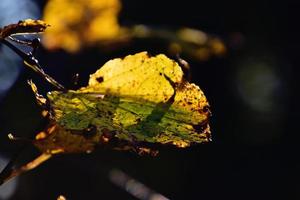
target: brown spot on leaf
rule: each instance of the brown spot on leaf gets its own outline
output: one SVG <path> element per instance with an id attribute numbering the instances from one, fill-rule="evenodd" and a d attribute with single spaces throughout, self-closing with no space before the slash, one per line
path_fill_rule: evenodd
<path id="1" fill-rule="evenodd" d="M 207 105 L 203 107 L 202 111 L 208 115 L 209 118 L 211 116 L 211 112 L 209 106 Z"/>
<path id="2" fill-rule="evenodd" d="M 201 132 L 202 134 L 207 127 L 208 125 L 208 123 L 206 119 L 204 122 L 196 125 L 193 125 L 193 127 L 197 132 L 201 134 Z"/>
<path id="3" fill-rule="evenodd" d="M 107 113 L 110 117 L 111 116 L 114 114 L 109 110 L 108 109 Z"/>
<path id="4" fill-rule="evenodd" d="M 105 79 L 101 76 L 99 77 L 98 77 L 95 79 L 99 82 L 97 83 L 102 83 L 104 80 Z"/>
<path id="5" fill-rule="evenodd" d="M 209 106 L 204 106 L 203 108 L 203 112 L 208 112 L 209 110 Z"/>

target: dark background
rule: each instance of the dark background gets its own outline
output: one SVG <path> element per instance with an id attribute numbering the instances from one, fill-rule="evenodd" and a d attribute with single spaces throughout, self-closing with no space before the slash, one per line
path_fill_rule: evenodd
<path id="1" fill-rule="evenodd" d="M 115 168 L 119 169 L 160 193 L 171 199 L 272 199 L 276 197 L 287 199 L 300 199 L 300 176 L 298 118 L 298 66 L 299 42 L 298 13 L 299 3 L 288 1 L 251 1 L 245 2 L 223 1 L 194 1 L 190 0 L 180 1 L 124 1 L 120 20 L 122 24 L 140 23 L 170 28 L 189 27 L 197 28 L 222 38 L 228 47 L 228 53 L 223 58 L 213 58 L 206 62 L 201 62 L 185 58 L 191 65 L 192 81 L 203 89 L 211 105 L 212 112 L 211 125 L 213 141 L 208 144 L 195 146 L 187 149 L 181 149 L 162 147 L 158 157 L 140 156 L 127 152 L 118 152 L 107 150 L 99 150 L 89 155 L 60 155 L 48 161 L 38 168 L 19 177 L 16 190 L 10 199 L 56 199 L 58 195 L 63 194 L 70 200 L 81 199 L 136 199 L 109 181 L 108 175 L 110 170 Z M 52 88 L 41 80 L 38 76 L 27 70 L 22 70 L 22 73 L 0 103 L 0 146 L 1 154 L 8 158 L 16 152 L 19 145 L 9 142 L 5 135 L 11 132 L 18 136 L 31 138 L 44 125 L 32 93 L 25 80 L 33 79 L 44 93 Z M 77 72 L 81 74 L 80 85 L 86 84 L 88 76 L 109 59 L 145 50 L 151 53 L 164 53 L 157 46 L 143 43 L 136 44 L 107 54 L 91 48 L 72 56 L 63 51 L 50 53 L 41 48 L 39 58 L 46 71 L 69 88 L 73 87 L 71 83 L 72 77 Z M 27 148 L 19 160 L 25 162 L 38 152 L 32 148 Z M 242 37 L 242 42 L 237 47 L 234 42 L 237 34 Z M 46 2 L 38 0 L 41 10 Z M 56 64 L 63 67 L 55 68 Z"/>

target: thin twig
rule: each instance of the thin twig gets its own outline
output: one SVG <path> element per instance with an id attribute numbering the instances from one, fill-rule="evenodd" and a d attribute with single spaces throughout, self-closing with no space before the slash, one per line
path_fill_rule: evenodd
<path id="1" fill-rule="evenodd" d="M 5 39 L 1 39 L 0 41 L 5 45 L 15 52 L 17 54 L 23 59 L 25 64 L 40 75 L 48 82 L 59 90 L 66 90 L 63 85 L 62 85 L 50 76 L 44 72 L 37 59 L 30 53 L 27 54 L 22 51 L 12 44 L 6 40 Z"/>
<path id="2" fill-rule="evenodd" d="M 30 40 L 20 40 L 15 38 L 11 36 L 8 36 L 7 38 L 12 41 L 22 45 L 31 46 L 32 46 L 32 41 Z"/>
<path id="3" fill-rule="evenodd" d="M 0 185 L 1 185 L 6 181 L 4 181 L 6 178 L 7 176 L 8 178 L 13 171 L 13 167 L 20 153 L 21 152 L 28 146 L 26 145 L 24 143 L 12 157 L 8 163 L 2 171 L 1 170 L 0 177 Z"/>
<path id="4" fill-rule="evenodd" d="M 17 176 L 23 173 L 33 169 L 35 168 L 44 162 L 52 157 L 52 154 L 44 153 L 42 154 L 32 161 L 24 165 L 17 169 L 12 170 L 8 171 L 10 172 L 4 175 L 6 176 L 2 176 L 0 181 L 0 185 L 6 182 L 12 178 Z M 12 160 L 10 163 L 13 162 Z"/>

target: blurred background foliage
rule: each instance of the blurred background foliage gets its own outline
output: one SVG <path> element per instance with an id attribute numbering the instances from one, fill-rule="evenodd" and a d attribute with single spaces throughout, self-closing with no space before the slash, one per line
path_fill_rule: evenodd
<path id="1" fill-rule="evenodd" d="M 43 19 L 52 25 L 44 35 L 43 42 L 37 53 L 40 62 L 47 72 L 68 88 L 75 89 L 87 83 L 88 75 L 110 59 L 146 50 L 153 54 L 164 53 L 173 58 L 177 53 L 191 65 L 191 80 L 203 89 L 211 105 L 213 115 L 211 121 L 213 143 L 185 149 L 162 147 L 159 157 L 142 157 L 126 152 L 117 152 L 100 149 L 91 155 L 69 155 L 59 156 L 49 161 L 38 168 L 0 187 L 0 199 L 56 199 L 61 193 L 68 199 L 163 199 L 156 191 L 171 199 L 212 199 L 219 198 L 244 199 L 282 197 L 300 197 L 299 170 L 299 137 L 297 124 L 299 119 L 298 100 L 298 67 L 299 29 L 297 25 L 299 3 L 291 1 L 260 1 L 239 2 L 231 1 L 152 1 L 82 0 L 75 1 L 67 0 L 2 0 L 0 4 L 0 25 L 3 26 L 26 18 Z M 37 75 L 23 67 L 22 61 L 10 50 L 0 45 L 0 169 L 13 155 L 21 144 L 9 142 L 6 134 L 11 133 L 24 138 L 32 138 L 45 124 L 26 80 L 33 79 L 43 94 L 53 89 Z M 27 148 L 20 157 L 20 163 L 30 159 L 38 152 L 32 148 Z M 149 187 L 152 192 L 142 187 L 137 187 L 132 180 L 137 180 Z M 147 195 L 137 196 L 133 192 L 148 191 Z M 75 74 L 79 74 L 78 82 L 74 81 Z M 139 190 L 132 192 L 132 188 Z"/>

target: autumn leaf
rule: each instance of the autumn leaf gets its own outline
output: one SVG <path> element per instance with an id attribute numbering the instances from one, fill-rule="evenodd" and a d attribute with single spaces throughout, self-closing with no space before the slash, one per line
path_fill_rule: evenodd
<path id="1" fill-rule="evenodd" d="M 186 147 L 192 144 L 210 141 L 210 131 L 208 122 L 210 116 L 209 105 L 203 93 L 199 87 L 184 80 L 181 68 L 176 62 L 161 54 L 151 58 L 145 51 L 134 55 L 130 55 L 122 59 L 117 58 L 109 61 L 96 72 L 90 76 L 89 85 L 78 90 L 70 90 L 66 92 L 56 91 L 49 92 L 47 96 L 50 104 L 50 125 L 46 130 L 38 134 L 34 143 L 42 152 L 51 154 L 60 153 L 90 152 L 98 145 L 110 146 L 114 149 L 134 149 L 144 151 L 144 144 L 170 144 L 180 147 Z"/>
<path id="2" fill-rule="evenodd" d="M 26 19 L 15 24 L 10 24 L 0 29 L 0 42 L 8 47 L 17 54 L 23 59 L 25 65 L 40 75 L 48 82 L 58 89 L 63 90 L 65 88 L 54 79 L 50 76 L 44 72 L 38 61 L 34 56 L 36 50 L 40 44 L 40 39 L 36 38 L 32 40 L 24 39 L 18 39 L 14 37 L 15 35 L 36 34 L 42 32 L 44 32 L 46 28 L 50 25 L 41 20 Z M 19 45 L 23 45 L 31 48 L 31 51 L 29 52 L 24 51 L 15 46 L 14 43 L 18 43 Z"/>
<path id="3" fill-rule="evenodd" d="M 1 29 L 0 30 L 0 38 L 3 39 L 9 36 L 19 34 L 37 33 L 44 32 L 47 27 L 50 26 L 50 25 L 41 20 L 25 19 L 27 20 L 19 21 L 18 23 L 5 26 Z"/>
<path id="4" fill-rule="evenodd" d="M 95 42 L 102 42 L 115 39 L 120 36 L 122 31 L 118 21 L 118 16 L 121 6 L 120 0 L 79 0 L 75 1 L 71 0 L 49 0 L 45 6 L 43 19 L 52 25 L 54 27 L 45 31 L 43 43 L 49 49 L 54 49 L 61 48 L 69 52 L 77 52 L 82 46 L 95 44 Z"/>
<path id="5" fill-rule="evenodd" d="M 63 90 L 49 92 L 46 98 L 39 94 L 36 86 L 32 81 L 28 82 L 31 86 L 39 105 L 47 109 L 42 112 L 43 116 L 49 118 L 49 124 L 44 130 L 37 134 L 32 143 L 41 151 L 41 155 L 32 161 L 18 168 L 12 170 L 6 167 L 0 175 L 0 185 L 10 179 L 36 167 L 56 154 L 67 153 L 90 153 L 98 146 L 119 150 L 128 150 L 133 151 L 141 155 L 146 154 L 156 155 L 158 151 L 152 148 L 151 144 L 170 145 L 183 148 L 194 144 L 207 142 L 211 140 L 209 121 L 210 114 L 209 105 L 204 94 L 197 85 L 188 82 L 184 79 L 183 72 L 178 63 L 161 54 L 151 57 L 145 51 L 134 55 L 127 56 L 123 59 L 118 58 L 111 60 L 106 63 L 90 77 L 88 86 L 75 90 Z M 13 134 L 9 134 L 9 138 L 14 140 Z"/>
<path id="6" fill-rule="evenodd" d="M 62 49 L 68 52 L 74 53 L 83 48 L 90 47 L 96 47 L 106 51 L 130 44 L 130 42 L 142 39 L 143 41 L 152 40 L 160 41 L 159 45 L 163 45 L 167 52 L 172 55 L 180 54 L 185 55 L 195 60 L 202 61 L 206 61 L 213 57 L 221 57 L 226 54 L 227 48 L 221 38 L 204 32 L 200 30 L 186 27 L 175 29 L 171 29 L 167 27 L 163 27 L 151 26 L 139 24 L 135 24 L 131 26 L 126 26 L 119 23 L 118 16 L 121 9 L 121 2 L 118 0 L 80 0 L 76 1 L 70 0 L 48 0 L 44 10 L 44 20 L 52 25 L 51 29 L 47 29 L 44 35 L 43 42 L 44 46 L 50 50 Z"/>

